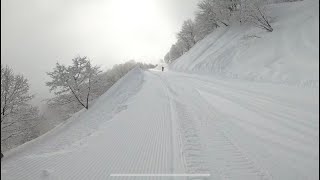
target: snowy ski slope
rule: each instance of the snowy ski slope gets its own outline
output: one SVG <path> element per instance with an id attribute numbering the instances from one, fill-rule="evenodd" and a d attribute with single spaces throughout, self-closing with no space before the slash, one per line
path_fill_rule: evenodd
<path id="1" fill-rule="evenodd" d="M 8 153 L 1 163 L 1 176 L 5 179 L 140 179 L 143 177 L 111 177 L 112 174 L 137 174 L 141 173 L 152 174 L 210 174 L 210 177 L 197 177 L 200 179 L 317 179 L 319 175 L 318 167 L 319 157 L 319 111 L 318 90 L 314 88 L 306 88 L 279 86 L 274 84 L 246 82 L 235 80 L 222 80 L 209 77 L 170 72 L 150 71 L 142 72 L 137 68 L 118 83 L 118 87 L 106 93 L 88 112 L 81 112 L 74 118 L 40 138 Z M 142 179 L 171 179 L 168 177 L 145 177 Z M 174 179 L 187 179 L 182 177 Z"/>
<path id="2" fill-rule="evenodd" d="M 221 75 L 233 78 L 239 78 L 249 80 L 263 81 L 315 87 L 319 86 L 319 0 L 305 0 L 303 1 L 276 4 L 269 6 L 270 14 L 274 19 L 272 24 L 274 29 L 272 33 L 266 31 L 255 27 L 239 26 L 231 26 L 230 28 L 218 29 L 199 42 L 189 51 L 175 61 L 171 67 L 174 70 L 186 72 Z"/>
<path id="3" fill-rule="evenodd" d="M 89 110 L 82 110 L 62 124 L 40 137 L 19 147 L 4 153 L 5 157 L 1 161 L 1 177 L 5 180 L 45 180 L 68 179 L 81 180 L 96 179 L 100 180 L 111 179 L 165 179 L 256 180 L 260 179 L 269 180 L 273 179 L 284 180 L 319 179 L 319 87 L 313 83 L 303 86 L 280 85 L 274 82 L 279 78 L 288 84 L 310 80 L 318 80 L 316 76 L 319 72 L 316 52 L 319 48 L 317 23 L 314 14 L 318 14 L 319 2 L 307 0 L 290 4 L 285 3 L 273 8 L 275 12 L 281 12 L 275 24 L 275 32 L 270 34 L 260 32 L 262 37 L 248 43 L 245 51 L 241 53 L 234 48 L 243 35 L 238 34 L 251 32 L 255 29 L 239 30 L 231 29 L 213 33 L 197 45 L 188 53 L 179 59 L 171 68 L 183 72 L 169 71 L 167 66 L 164 73 L 159 69 L 143 71 L 138 68 L 133 69 L 95 102 Z M 225 69 L 237 75 L 235 79 L 225 76 L 212 76 L 225 73 Z M 271 54 L 263 50 L 263 45 L 271 49 L 280 53 Z M 300 27 L 297 21 L 307 23 L 311 28 Z M 296 23 L 297 31 L 290 31 L 288 27 Z M 125 175 L 142 175 L 129 177 Z M 273 59 L 277 55 L 282 58 Z M 178 174 L 182 177 L 172 177 Z M 286 20 L 293 18 L 291 22 Z"/>

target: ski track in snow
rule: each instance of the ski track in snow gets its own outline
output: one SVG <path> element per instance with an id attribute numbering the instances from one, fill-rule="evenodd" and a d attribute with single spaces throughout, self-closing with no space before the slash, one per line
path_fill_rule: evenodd
<path id="1" fill-rule="evenodd" d="M 247 89 L 243 88 L 230 88 L 233 84 L 226 82 L 222 83 L 218 81 L 211 81 L 197 78 L 177 75 L 173 81 L 172 75 L 167 78 L 172 81 L 176 91 L 181 92 L 190 89 L 182 99 L 186 99 L 190 98 L 190 101 L 185 101 L 185 104 L 192 105 L 193 109 L 199 109 L 199 113 L 196 119 L 205 125 L 201 132 L 208 132 L 206 141 L 208 146 L 209 156 L 205 159 L 211 159 L 210 164 L 217 168 L 211 168 L 219 173 L 221 178 L 230 179 L 313 179 L 306 173 L 301 173 L 302 167 L 308 164 L 313 177 L 318 177 L 317 168 L 319 138 L 318 103 L 315 99 L 308 107 L 301 107 L 302 102 L 299 103 L 295 101 L 298 94 L 290 98 L 279 96 L 274 90 L 271 97 L 262 92 L 254 92 L 254 88 Z M 230 132 L 235 133 L 240 130 L 244 130 L 250 133 L 250 139 L 254 137 L 256 142 L 251 142 L 249 147 L 244 145 L 240 146 L 242 142 L 237 138 L 242 136 L 244 132 L 230 136 L 224 132 L 234 128 L 237 125 L 237 131 Z M 273 154 L 269 154 L 267 159 L 261 157 L 249 156 L 247 154 L 253 154 L 252 149 L 257 148 L 253 146 L 255 143 L 266 146 L 266 148 L 259 151 L 272 151 Z M 277 160 L 278 161 L 285 164 L 281 167 L 282 173 L 270 173 L 268 169 L 275 170 Z M 294 164 L 286 163 L 290 158 L 299 159 L 300 164 Z M 316 98 L 318 95 L 316 89 L 310 94 L 303 94 L 303 96 L 308 96 Z M 274 152 L 283 151 L 287 153 L 287 157 L 285 158 Z M 205 123 L 200 121 L 200 114 L 204 114 Z M 278 91 L 281 92 L 283 87 L 279 87 Z M 283 173 L 291 171 L 291 175 Z M 203 100 L 208 101 L 207 105 Z M 247 137 L 240 140 L 249 139 Z M 220 156 L 215 157 L 216 153 Z M 266 160 L 270 162 L 261 162 Z M 265 163 L 263 166 L 259 163 Z"/>
<path id="2" fill-rule="evenodd" d="M 169 65 L 162 65 L 153 70 L 145 71 L 135 68 L 122 78 L 94 103 L 89 110 L 81 110 L 52 130 L 38 138 L 5 153 L 1 163 L 1 178 L 5 180 L 46 180 L 67 179 L 82 180 L 93 179 L 138 180 L 142 179 L 185 180 L 309 180 L 319 179 L 319 37 L 319 0 L 305 0 L 297 2 L 270 5 L 271 14 L 277 18 L 272 23 L 274 31 L 269 33 L 257 28 L 245 26 L 234 26 L 218 29 L 196 44 L 193 48 Z M 111 174 L 210 174 L 209 177 L 200 176 L 178 177 L 112 177 Z M 165 72 L 160 71 L 161 66 L 165 66 Z M 179 72 L 167 71 L 169 68 Z"/>
<path id="3" fill-rule="evenodd" d="M 319 103 L 316 99 L 319 95 L 314 88 L 287 87 L 271 84 L 209 78 L 202 76 L 171 72 L 149 71 L 141 72 L 137 70 L 131 76 L 126 77 L 110 92 L 103 95 L 104 99 L 96 102 L 91 111 L 83 112 L 59 128 L 41 138 L 10 152 L 1 162 L 1 178 L 6 179 L 121 179 L 179 179 L 183 180 L 210 179 L 216 180 L 225 179 L 261 180 L 280 179 L 318 179 L 319 146 L 319 115 L 318 111 Z M 111 177 L 110 174 L 138 174 L 142 173 L 153 174 L 210 174 L 210 177 Z M 88 123 L 93 129 L 87 130 Z M 127 91 L 127 95 L 122 94 Z"/>
<path id="4" fill-rule="evenodd" d="M 190 101 L 185 101 L 187 96 L 179 99 L 184 99 L 184 104 L 188 104 L 189 108 L 181 103 L 176 103 L 176 111 L 179 115 L 180 126 L 184 139 L 184 152 L 187 164 L 187 170 L 192 173 L 206 173 L 210 172 L 209 164 L 211 165 L 215 164 L 215 167 L 211 171 L 212 177 L 216 176 L 217 179 L 237 179 L 241 178 L 250 179 L 269 179 L 267 174 L 264 173 L 258 168 L 254 164 L 249 158 L 245 156 L 243 152 L 229 139 L 219 129 L 215 128 L 210 129 L 210 131 L 215 131 L 212 137 L 215 138 L 205 138 L 201 133 L 201 128 L 196 128 L 195 121 L 200 119 L 196 116 L 191 117 L 192 110 L 198 109 L 204 113 L 205 107 L 203 107 L 204 102 L 195 103 L 194 98 L 198 96 L 193 94 L 191 97 Z M 211 160 L 213 161 L 208 163 L 209 158 L 208 153 L 218 156 Z M 201 148 L 211 148 L 206 150 Z"/>

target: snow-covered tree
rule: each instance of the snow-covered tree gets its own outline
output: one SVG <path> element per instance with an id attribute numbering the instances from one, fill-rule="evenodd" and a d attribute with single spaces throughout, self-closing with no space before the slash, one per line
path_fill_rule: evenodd
<path id="1" fill-rule="evenodd" d="M 123 64 L 119 64 L 115 65 L 110 69 L 108 71 L 97 74 L 94 79 L 94 83 L 91 84 L 89 101 L 88 104 L 103 94 L 114 84 L 122 77 L 128 72 L 135 67 L 139 65 L 142 69 L 153 68 L 156 66 L 150 64 L 138 63 L 132 60 Z M 68 118 L 73 114 L 77 112 L 83 108 L 83 105 L 79 103 L 77 99 L 74 95 L 71 90 L 65 93 L 62 93 L 53 98 L 47 100 L 48 107 L 50 111 L 58 114 L 59 122 Z"/>
<path id="2" fill-rule="evenodd" d="M 18 113 L 12 114 L 5 119 L 6 123 L 2 123 L 6 125 L 2 125 L 1 130 L 1 143 L 3 147 L 3 149 L 9 149 L 24 143 L 33 139 L 39 136 L 40 134 L 40 130 L 38 126 L 43 119 L 39 116 L 39 111 L 37 107 L 34 107 L 30 105 L 26 105 L 19 107 Z"/>
<path id="3" fill-rule="evenodd" d="M 83 108 L 84 107 L 80 104 L 72 93 L 67 93 L 65 94 L 61 94 L 49 99 L 47 99 L 47 104 L 49 109 L 50 107 L 50 111 L 55 112 L 56 112 L 58 121 L 63 120 L 69 118 L 71 115 L 77 112 Z"/>
<path id="4" fill-rule="evenodd" d="M 73 100 L 77 101 L 81 106 L 87 109 L 89 108 L 89 101 L 91 90 L 92 85 L 97 82 L 95 78 L 96 78 L 100 71 L 98 66 L 92 66 L 91 62 L 89 61 L 87 57 L 81 57 L 79 56 L 72 59 L 72 65 L 68 66 L 62 65 L 56 62 L 56 66 L 52 72 L 46 73 L 53 79 L 45 84 L 50 87 L 50 91 L 54 91 L 55 95 L 72 94 L 74 98 Z"/>
<path id="5" fill-rule="evenodd" d="M 179 57 L 193 47 L 197 42 L 216 29 L 222 26 L 229 26 L 233 23 L 239 21 L 241 25 L 249 24 L 253 24 L 258 27 L 265 29 L 271 33 L 273 29 L 270 23 L 271 18 L 268 16 L 268 12 L 265 5 L 271 2 L 263 0 L 201 0 L 198 4 L 198 9 L 195 15 L 195 19 L 193 22 L 190 18 L 184 22 L 181 29 L 177 34 L 177 42 L 171 46 L 170 50 L 164 57 L 165 62 L 169 63 L 173 61 Z M 291 1 L 289 0 L 269 0 L 272 1 Z M 291 0 L 296 1 L 298 0 Z"/>
<path id="6" fill-rule="evenodd" d="M 242 23 L 251 23 L 270 32 L 274 31 L 270 24 L 270 18 L 266 10 L 265 5 L 269 2 L 264 0 L 203 0 L 198 3 L 199 10 L 196 15 L 196 23 L 198 28 L 200 28 L 201 36 L 211 31 L 215 28 L 220 26 L 220 24 L 227 26 L 235 20 L 239 21 Z"/>
<path id="7" fill-rule="evenodd" d="M 12 70 L 12 69 L 7 66 L 3 67 L 1 64 L 1 123 L 8 116 L 12 115 L 10 114 L 15 114 L 20 106 L 26 105 L 27 102 L 33 98 L 33 96 L 29 94 L 29 87 L 28 80 L 22 75 L 15 75 Z"/>
<path id="8" fill-rule="evenodd" d="M 229 0 L 203 0 L 198 3 L 198 7 L 199 9 L 197 13 L 197 14 L 199 20 L 199 18 L 204 21 L 207 20 L 210 25 L 213 26 L 219 27 L 221 24 L 225 26 L 229 26 L 229 22 L 231 14 L 229 8 L 230 4 Z"/>
<path id="9" fill-rule="evenodd" d="M 170 59 L 169 52 L 167 52 L 167 53 L 164 57 L 164 62 L 166 63 L 170 63 Z"/>
<path id="10" fill-rule="evenodd" d="M 205 13 L 201 11 L 196 14 L 195 22 L 197 30 L 197 40 L 201 40 L 202 39 L 207 35 L 214 31 L 218 26 L 219 28 L 219 26 L 215 19 L 211 17 L 210 13 Z"/>
<path id="11" fill-rule="evenodd" d="M 196 39 L 196 34 L 197 34 L 196 30 L 197 30 L 194 23 L 191 19 L 189 19 L 185 21 L 184 22 L 181 29 L 179 33 L 177 33 L 177 37 L 178 41 L 180 41 L 184 43 L 186 49 L 188 50 L 192 48 L 195 44 L 197 42 Z"/>
<path id="12" fill-rule="evenodd" d="M 22 144 L 23 143 L 31 140 L 39 136 L 40 134 L 40 130 L 38 127 L 38 126 L 42 119 L 40 115 L 39 114 L 39 109 L 36 107 L 30 105 L 24 106 L 19 109 L 19 114 L 13 117 L 16 119 L 19 119 L 19 128 L 17 128 L 21 133 L 21 137 L 19 140 L 18 144 Z"/>
<path id="13" fill-rule="evenodd" d="M 177 43 L 171 46 L 169 53 L 170 62 L 174 61 L 175 60 L 181 56 L 184 52 L 186 49 L 186 47 L 182 41 L 178 41 Z"/>
<path id="14" fill-rule="evenodd" d="M 176 49 L 177 47 L 178 52 L 180 55 L 180 56 L 187 52 L 188 52 L 189 49 L 187 45 L 184 41 L 180 40 L 176 40 L 178 41 L 175 43 Z"/>
<path id="15" fill-rule="evenodd" d="M 172 45 L 169 51 L 165 56 L 164 59 L 166 63 L 170 63 L 172 62 L 181 56 L 191 48 L 189 44 L 184 41 L 180 40 L 179 40 L 174 44 Z"/>
<path id="16" fill-rule="evenodd" d="M 267 9 L 265 8 L 266 2 L 262 0 L 242 0 L 241 3 L 241 20 L 242 18 L 244 22 L 252 23 L 256 26 L 260 28 L 264 29 L 270 32 L 274 31 L 270 23 L 271 17 L 268 16 Z"/>
<path id="17" fill-rule="evenodd" d="M 197 30 L 197 41 L 201 40 L 215 29 L 222 26 L 229 26 L 231 22 L 233 16 L 238 10 L 240 0 L 202 0 L 197 4 L 198 6 L 198 10 L 196 11 L 195 18 L 195 23 Z"/>
<path id="18" fill-rule="evenodd" d="M 18 75 L 14 74 L 13 70 L 7 66 L 1 66 L 1 141 L 2 147 L 7 149 L 25 142 L 39 135 L 35 127 L 39 124 L 39 118 L 38 109 L 28 104 L 28 101 L 32 99 L 34 95 L 30 95 L 29 90 L 29 84 L 27 79 L 22 75 Z"/>

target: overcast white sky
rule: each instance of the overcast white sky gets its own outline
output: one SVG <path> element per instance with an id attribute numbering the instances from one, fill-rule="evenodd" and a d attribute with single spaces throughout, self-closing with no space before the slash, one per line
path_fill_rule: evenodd
<path id="1" fill-rule="evenodd" d="M 44 83 L 49 80 L 45 72 L 51 71 L 57 61 L 66 64 L 70 63 L 72 58 L 78 55 L 87 56 L 96 64 L 102 65 L 104 69 L 109 68 L 118 63 L 122 63 L 128 60 L 133 59 L 144 62 L 157 63 L 165 54 L 169 49 L 171 44 L 175 42 L 175 35 L 181 26 L 182 22 L 188 18 L 192 18 L 196 7 L 197 0 L 1 0 L 1 63 L 11 66 L 15 72 L 23 74 L 28 78 L 31 84 L 31 91 L 37 95 L 33 103 L 37 103 L 50 94 Z"/>

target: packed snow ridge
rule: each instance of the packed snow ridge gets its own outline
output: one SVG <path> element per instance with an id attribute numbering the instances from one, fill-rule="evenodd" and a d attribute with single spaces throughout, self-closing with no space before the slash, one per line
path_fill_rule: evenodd
<path id="1" fill-rule="evenodd" d="M 233 27 L 214 32 L 204 39 L 162 72 L 160 67 L 145 72 L 138 68 L 133 69 L 104 94 L 87 110 L 82 110 L 66 121 L 42 136 L 21 146 L 7 152 L 1 162 L 1 178 L 6 180 L 69 179 L 81 180 L 94 179 L 228 179 L 242 180 L 273 179 L 286 180 L 319 179 L 319 121 L 318 52 L 319 44 L 318 37 L 319 1 L 304 0 L 300 2 L 279 4 L 271 8 L 276 17 L 273 23 L 274 32 L 268 33 L 256 28 Z M 168 177 L 171 175 L 189 175 L 178 177 Z M 302 87 L 302 81 L 311 83 Z M 131 174 L 137 177 L 126 177 Z"/>

